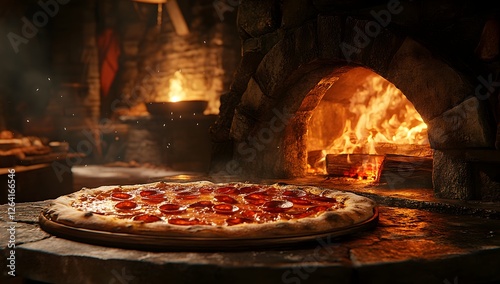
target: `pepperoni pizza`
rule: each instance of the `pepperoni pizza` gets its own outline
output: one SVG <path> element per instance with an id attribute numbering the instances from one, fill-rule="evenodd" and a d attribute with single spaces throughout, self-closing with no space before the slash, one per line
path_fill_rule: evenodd
<path id="1" fill-rule="evenodd" d="M 276 184 L 267 185 L 244 183 L 214 183 L 206 181 L 179 183 L 160 182 L 145 184 L 118 186 L 104 186 L 90 189 L 86 188 L 71 194 L 59 197 L 43 214 L 48 220 L 71 227 L 116 233 L 177 237 L 192 237 L 246 239 L 294 236 L 320 233 L 355 225 L 372 217 L 376 206 L 375 202 L 370 199 L 351 193 L 318 187 Z"/>

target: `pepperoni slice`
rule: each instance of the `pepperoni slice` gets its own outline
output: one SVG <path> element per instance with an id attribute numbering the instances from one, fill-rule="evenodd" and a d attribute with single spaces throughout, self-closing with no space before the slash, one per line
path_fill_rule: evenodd
<path id="1" fill-rule="evenodd" d="M 131 199 L 132 197 L 132 195 L 127 193 L 121 192 L 114 192 L 116 193 L 112 193 L 111 196 L 112 200 L 120 201 L 125 200 Z"/>
<path id="2" fill-rule="evenodd" d="M 216 204 L 218 205 L 214 205 L 213 208 L 216 213 L 223 214 L 230 214 L 238 211 L 239 209 L 237 206 L 229 204 Z"/>
<path id="3" fill-rule="evenodd" d="M 317 196 L 313 198 L 314 201 L 330 203 L 337 203 L 337 200 L 334 198 L 327 197 L 323 196 Z"/>
<path id="4" fill-rule="evenodd" d="M 244 187 L 237 190 L 238 194 L 248 194 L 256 192 L 261 190 L 263 188 L 256 186 L 251 186 L 249 187 Z"/>
<path id="5" fill-rule="evenodd" d="M 256 212 L 251 210 L 245 210 L 241 212 L 241 215 L 247 218 L 254 218 L 254 217 L 256 214 Z"/>
<path id="6" fill-rule="evenodd" d="M 176 194 L 176 198 L 183 199 L 193 199 L 197 198 L 200 194 L 201 193 L 197 190 L 191 189 L 190 190 L 186 190 L 179 192 Z"/>
<path id="7" fill-rule="evenodd" d="M 325 211 L 326 211 L 330 208 L 327 206 L 313 206 L 315 207 L 311 207 L 307 209 L 308 212 L 312 212 L 317 213 Z"/>
<path id="8" fill-rule="evenodd" d="M 162 213 L 167 214 L 177 214 L 182 212 L 186 210 L 186 208 L 187 207 L 176 204 L 172 204 L 168 203 L 160 206 L 159 209 Z"/>
<path id="9" fill-rule="evenodd" d="M 267 211 L 268 212 L 277 213 L 284 212 L 287 210 L 288 210 L 293 207 L 293 203 L 289 201 L 281 200 L 271 200 L 273 201 L 269 201 L 263 204 L 263 210 Z"/>
<path id="10" fill-rule="evenodd" d="M 206 223 L 195 218 L 172 218 L 168 220 L 169 225 L 170 224 L 187 226 L 192 225 L 205 225 Z"/>
<path id="11" fill-rule="evenodd" d="M 115 207 L 116 208 L 120 210 L 130 210 L 136 208 L 138 206 L 137 203 L 136 203 L 132 201 L 123 201 L 116 204 Z"/>
<path id="12" fill-rule="evenodd" d="M 213 192 L 214 190 L 213 188 L 207 187 L 203 187 L 199 189 L 199 192 L 202 194 L 209 194 Z"/>
<path id="13" fill-rule="evenodd" d="M 270 199 L 270 197 L 261 192 L 255 192 L 257 193 L 252 193 L 244 196 L 244 199 L 253 204 L 261 205 L 266 201 Z M 251 202 L 254 201 L 256 202 Z M 263 200 L 264 202 L 262 202 Z"/>
<path id="14" fill-rule="evenodd" d="M 253 205 L 260 206 L 266 203 L 268 201 L 264 199 L 249 199 L 247 200 L 246 201 L 246 202 Z"/>
<path id="15" fill-rule="evenodd" d="M 231 226 L 234 225 L 236 225 L 244 223 L 252 223 L 253 221 L 252 219 L 246 218 L 232 217 L 227 219 L 226 218 L 226 223 Z"/>
<path id="16" fill-rule="evenodd" d="M 273 197 L 278 196 L 281 194 L 281 190 L 277 188 L 271 187 L 273 188 L 270 188 L 265 191 L 264 192 L 265 195 Z"/>
<path id="17" fill-rule="evenodd" d="M 328 210 L 329 207 L 327 206 L 315 206 L 307 208 L 307 210 L 301 213 L 297 214 L 293 214 L 293 218 L 298 219 L 305 218 L 316 214 L 324 211 Z"/>
<path id="18" fill-rule="evenodd" d="M 294 204 L 301 205 L 312 205 L 313 203 L 312 201 L 304 197 L 286 197 L 286 199 L 294 203 Z"/>
<path id="19" fill-rule="evenodd" d="M 142 200 L 146 202 L 155 204 L 163 202 L 165 199 L 165 197 L 163 193 L 158 193 L 160 194 L 156 194 L 142 197 Z"/>
<path id="20" fill-rule="evenodd" d="M 221 187 L 216 189 L 215 192 L 218 194 L 234 194 L 236 192 L 236 188 L 232 186 L 228 186 L 226 187 Z"/>
<path id="21" fill-rule="evenodd" d="M 311 211 L 305 211 L 303 212 L 294 214 L 290 214 L 292 215 L 292 219 L 300 219 L 308 217 L 314 214 L 315 213 Z"/>
<path id="22" fill-rule="evenodd" d="M 156 190 L 144 190 L 139 193 L 139 194 L 141 197 L 145 197 L 158 194 L 160 192 Z"/>
<path id="23" fill-rule="evenodd" d="M 210 201 L 199 201 L 190 205 L 189 206 L 189 207 L 196 208 L 208 208 L 212 206 L 214 204 Z"/>
<path id="24" fill-rule="evenodd" d="M 138 221 L 140 221 L 146 223 L 150 223 L 160 221 L 161 219 L 160 217 L 153 215 L 143 214 L 145 215 L 139 215 L 134 217 L 133 220 Z"/>
<path id="25" fill-rule="evenodd" d="M 291 197 L 302 197 L 306 195 L 307 194 L 304 190 L 298 189 L 293 189 L 291 190 L 287 190 L 284 192 L 283 193 L 284 196 Z"/>
<path id="26" fill-rule="evenodd" d="M 230 204 L 235 204 L 239 202 L 235 199 L 229 196 L 225 195 L 218 195 L 214 197 L 215 200 L 219 202 L 229 203 Z"/>

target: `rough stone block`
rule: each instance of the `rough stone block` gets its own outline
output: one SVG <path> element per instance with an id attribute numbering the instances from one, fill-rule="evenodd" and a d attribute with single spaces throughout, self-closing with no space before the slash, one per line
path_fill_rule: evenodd
<path id="1" fill-rule="evenodd" d="M 372 39 L 365 34 L 365 28 L 370 21 L 365 20 L 361 20 L 350 17 L 349 16 L 346 20 L 344 31 L 344 36 L 340 45 L 341 53 L 340 58 L 350 63 L 363 64 L 363 56 L 369 47 L 371 43 Z"/>
<path id="2" fill-rule="evenodd" d="M 488 116 L 486 107 L 475 97 L 471 97 L 455 107 L 445 112 L 427 123 L 429 128 L 428 133 L 430 145 L 434 149 L 448 149 L 486 147 L 493 147 L 494 141 L 494 130 L 490 124 L 486 119 Z"/>
<path id="3" fill-rule="evenodd" d="M 240 100 L 240 96 L 236 93 L 231 91 L 220 96 L 220 114 L 217 121 L 210 127 L 210 133 L 212 141 L 217 142 L 224 142 L 230 140 L 230 129 L 234 115 L 235 109 Z"/>
<path id="4" fill-rule="evenodd" d="M 436 57 L 426 48 L 411 38 L 406 38 L 401 46 L 394 56 L 388 69 L 387 74 L 387 79 L 403 92 L 406 97 L 412 102 L 416 109 L 425 121 L 429 121 L 456 105 L 463 101 L 468 94 L 471 94 L 473 89 L 466 79 L 461 77 L 460 74 L 442 60 Z"/>
<path id="5" fill-rule="evenodd" d="M 260 52 L 261 50 L 261 43 L 260 38 L 250 38 L 243 41 L 242 51 L 243 53 L 244 54 L 248 52 Z"/>
<path id="6" fill-rule="evenodd" d="M 246 52 L 243 56 L 238 67 L 237 68 L 234 74 L 234 78 L 231 84 L 230 89 L 231 91 L 240 96 L 242 95 L 246 88 L 250 79 L 254 74 L 264 55 L 259 52 Z"/>
<path id="7" fill-rule="evenodd" d="M 481 200 L 488 201 L 496 202 L 500 201 L 500 171 L 498 170 L 500 166 L 497 162 L 496 164 L 490 163 L 481 163 L 473 166 L 476 171 L 477 177 L 476 185 L 480 193 Z"/>
<path id="8" fill-rule="evenodd" d="M 440 198 L 468 200 L 476 198 L 476 194 L 474 188 L 474 179 L 471 166 L 465 159 L 465 155 L 463 151 L 456 151 L 446 150 L 448 151 L 435 150 L 433 157 L 433 184 L 436 197 Z"/>
<path id="9" fill-rule="evenodd" d="M 288 34 L 281 40 L 266 54 L 258 68 L 254 77 L 261 88 L 263 93 L 271 97 L 279 97 L 297 78 L 292 76 L 295 71 L 300 67 L 308 65 L 318 58 L 318 53 L 316 31 L 316 27 L 315 22 L 310 22 Z"/>
<path id="10" fill-rule="evenodd" d="M 261 44 L 261 48 L 260 53 L 265 54 L 279 42 L 285 35 L 285 31 L 282 29 L 278 29 L 277 31 L 270 33 L 268 33 L 260 37 Z"/>
<path id="11" fill-rule="evenodd" d="M 404 41 L 404 37 L 396 34 L 391 31 L 384 29 L 382 29 L 380 33 L 372 40 L 371 46 L 369 50 L 365 55 L 364 61 L 366 65 L 370 66 L 375 72 L 384 77 L 386 77 L 389 66 L 394 55 L 400 47 L 403 41 Z"/>
<path id="12" fill-rule="evenodd" d="M 238 158 L 241 162 L 243 173 L 249 176 L 272 177 L 279 177 L 284 178 L 294 176 L 296 177 L 305 175 L 307 154 L 302 149 L 306 148 L 305 129 L 303 124 L 306 123 L 308 115 L 300 113 L 301 114 L 292 115 L 285 109 L 280 110 L 277 108 L 271 112 L 275 115 L 268 120 L 260 122 L 253 127 L 237 147 Z"/>
<path id="13" fill-rule="evenodd" d="M 245 91 L 241 99 L 241 106 L 252 111 L 253 112 L 257 113 L 263 110 L 267 110 L 272 103 L 270 99 L 264 95 L 258 84 L 251 78 Z"/>
<path id="14" fill-rule="evenodd" d="M 230 133 L 230 137 L 235 141 L 240 142 L 246 139 L 251 131 L 256 122 L 256 120 L 247 114 L 245 110 L 241 108 L 236 108 L 232 121 Z"/>
<path id="15" fill-rule="evenodd" d="M 239 5 L 238 12 L 237 23 L 239 28 L 242 29 L 252 37 L 258 37 L 267 33 L 273 32 L 274 30 L 278 29 L 281 23 L 281 12 L 279 8 L 279 1 L 269 0 L 245 0 Z"/>
<path id="16" fill-rule="evenodd" d="M 318 24 L 318 29 L 317 33 L 318 37 L 318 41 L 319 57 L 323 59 L 336 59 L 340 58 L 341 54 L 340 46 L 341 40 L 343 22 L 340 16 L 323 16 L 319 15 L 317 20 Z"/>
<path id="17" fill-rule="evenodd" d="M 282 4 L 282 28 L 288 29 L 295 28 L 299 26 L 307 20 L 313 18 L 317 12 L 313 5 L 312 5 L 311 1 L 307 0 L 284 0 Z"/>

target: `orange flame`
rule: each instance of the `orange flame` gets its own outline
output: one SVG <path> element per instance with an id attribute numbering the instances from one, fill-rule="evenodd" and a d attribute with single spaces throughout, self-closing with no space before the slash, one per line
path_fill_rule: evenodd
<path id="1" fill-rule="evenodd" d="M 349 103 L 348 115 L 342 135 L 333 141 L 333 142 L 327 150 L 328 153 L 345 154 L 358 152 L 368 154 L 377 154 L 374 146 L 378 143 L 401 144 L 414 144 L 421 145 L 428 144 L 427 135 L 427 126 L 421 117 L 407 98 L 403 95 L 401 91 L 381 77 L 375 74 L 377 76 L 371 76 L 367 81 L 352 97 Z"/>
<path id="2" fill-rule="evenodd" d="M 326 153 L 331 154 L 377 154 L 376 146 L 381 143 L 385 144 L 410 145 L 427 145 L 427 126 L 410 101 L 392 84 L 377 74 L 365 69 L 357 72 L 363 75 L 360 79 L 353 79 L 347 84 L 352 84 L 352 80 L 359 80 L 359 87 L 354 93 L 343 96 L 339 93 L 343 91 L 338 89 L 329 99 L 333 103 L 346 108 L 343 117 L 339 120 L 344 122 L 343 129 L 339 135 L 332 138 L 326 147 Z M 346 176 L 364 179 L 377 179 L 380 165 L 370 160 L 361 167 L 352 169 Z M 348 101 L 342 101 L 342 97 L 347 97 Z M 339 100 L 334 96 L 339 95 Z"/>
<path id="3" fill-rule="evenodd" d="M 353 165 L 349 170 L 344 172 L 342 176 L 362 180 L 378 180 L 379 175 L 383 160 L 383 156 L 366 156 L 363 160 L 361 164 L 353 164 L 350 159 L 350 155 L 347 155 L 347 163 Z"/>
<path id="4" fill-rule="evenodd" d="M 187 100 L 189 96 L 188 95 L 184 87 L 185 83 L 185 79 L 183 75 L 180 70 L 177 70 L 169 80 L 169 86 L 168 91 L 160 95 L 157 99 L 157 101 L 168 102 L 176 102 L 180 101 Z"/>

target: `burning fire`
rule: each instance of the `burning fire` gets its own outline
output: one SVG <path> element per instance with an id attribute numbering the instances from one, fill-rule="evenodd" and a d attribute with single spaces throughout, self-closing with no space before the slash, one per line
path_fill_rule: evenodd
<path id="1" fill-rule="evenodd" d="M 342 135 L 333 141 L 327 151 L 328 153 L 337 154 L 349 154 L 354 153 L 377 154 L 375 145 L 379 143 L 398 144 L 412 144 L 421 145 L 428 144 L 427 135 L 427 126 L 423 121 L 421 117 L 407 98 L 403 95 L 401 91 L 381 77 L 377 75 L 368 78 L 366 83 L 351 97 L 348 110 L 347 117 Z"/>
<path id="2" fill-rule="evenodd" d="M 410 101 L 392 84 L 380 76 L 368 70 L 364 70 L 362 82 L 357 90 L 342 104 L 335 101 L 335 97 L 329 98 L 331 102 L 345 107 L 344 116 L 337 120 L 344 123 L 339 135 L 329 140 L 325 148 L 327 154 L 363 154 L 377 155 L 377 146 L 384 145 L 427 145 L 427 126 Z M 377 180 L 381 162 L 367 161 L 361 166 L 356 166 L 346 174 L 350 177 L 373 177 Z M 346 163 L 350 164 L 349 155 L 347 155 Z"/>
<path id="3" fill-rule="evenodd" d="M 181 71 L 177 70 L 174 74 L 169 80 L 169 85 L 168 92 L 165 93 L 157 99 L 158 101 L 165 102 L 176 102 L 184 100 L 185 100 L 189 97 L 185 91 L 184 87 L 182 87 L 186 84 L 184 83 L 185 79 Z"/>
<path id="4" fill-rule="evenodd" d="M 356 161 L 352 161 L 351 155 L 347 155 L 347 163 L 351 166 L 343 172 L 343 176 L 357 179 L 362 180 L 377 180 L 380 173 L 381 167 L 383 160 L 383 156 L 375 155 L 369 155 L 362 158 L 362 160 L 357 163 Z"/>

